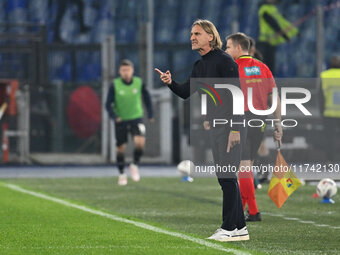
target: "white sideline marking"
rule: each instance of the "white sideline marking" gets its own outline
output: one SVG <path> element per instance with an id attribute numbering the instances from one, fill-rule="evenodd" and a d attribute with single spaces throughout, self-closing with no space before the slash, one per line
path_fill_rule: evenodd
<path id="1" fill-rule="evenodd" d="M 111 249 L 128 248 L 132 248 L 143 249 L 146 247 L 139 245 L 104 245 L 98 246 L 100 245 L 93 246 L 89 245 L 75 246 L 35 246 L 22 246 L 18 248 L 17 246 L 12 246 L 14 247 L 8 246 L 0 246 L 1 249 L 12 250 L 34 250 L 51 249 L 56 250 L 56 249 L 60 250 L 71 249 L 85 249 L 83 250 L 90 249 Z M 192 249 L 192 246 L 175 246 L 165 245 L 167 246 L 162 246 L 162 248 L 167 249 L 176 249 L 180 248 L 181 249 Z M 195 247 L 195 249 L 201 249 L 203 250 L 207 248 L 203 247 Z"/>
<path id="2" fill-rule="evenodd" d="M 267 215 L 275 217 L 280 217 L 286 220 L 292 221 L 296 221 L 303 224 L 309 224 L 313 225 L 317 227 L 327 227 L 333 229 L 340 229 L 340 226 L 333 226 L 325 224 L 319 224 L 313 221 L 305 221 L 298 218 L 286 217 L 284 215 L 280 214 L 276 214 L 265 212 L 261 212 L 261 214 Z"/>
<path id="3" fill-rule="evenodd" d="M 79 205 L 69 202 L 65 200 L 50 196 L 40 193 L 24 189 L 14 184 L 4 183 L 3 185 L 11 189 L 22 193 L 31 195 L 40 198 L 64 205 L 65 206 L 75 208 L 80 210 L 86 212 L 104 217 L 120 222 L 131 224 L 141 228 L 160 233 L 180 238 L 186 240 L 211 248 L 218 250 L 232 253 L 236 255 L 247 255 L 251 253 L 230 248 L 226 248 L 221 245 L 209 242 L 205 240 L 180 233 L 166 230 L 144 223 L 127 219 L 111 214 L 98 210 L 92 209 L 88 207 Z"/>

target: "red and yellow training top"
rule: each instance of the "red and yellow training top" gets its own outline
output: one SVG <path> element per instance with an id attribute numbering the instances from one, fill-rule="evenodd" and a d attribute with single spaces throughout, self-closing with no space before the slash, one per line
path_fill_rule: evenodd
<path id="1" fill-rule="evenodd" d="M 249 111 L 248 102 L 248 88 L 251 87 L 253 94 L 253 105 L 255 109 L 260 110 L 264 110 L 268 109 L 268 95 L 272 93 L 272 89 L 276 86 L 275 81 L 271 72 L 269 68 L 265 64 L 258 60 L 248 55 L 244 55 L 235 60 L 238 65 L 239 69 L 239 75 L 241 83 L 241 88 L 243 93 L 245 97 L 245 111 Z"/>

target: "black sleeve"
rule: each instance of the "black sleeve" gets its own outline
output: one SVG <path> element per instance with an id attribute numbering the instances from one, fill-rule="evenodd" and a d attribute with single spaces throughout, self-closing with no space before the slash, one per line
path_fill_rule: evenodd
<path id="1" fill-rule="evenodd" d="M 105 105 L 106 109 L 107 110 L 110 117 L 114 120 L 116 119 L 116 116 L 113 110 L 112 105 L 114 104 L 115 98 L 115 94 L 113 86 L 113 84 L 110 85 L 112 86 L 110 86 L 106 101 Z"/>
<path id="2" fill-rule="evenodd" d="M 179 84 L 173 80 L 172 79 L 172 83 L 168 86 L 172 92 L 173 92 L 178 96 L 184 99 L 186 99 L 190 97 L 190 82 L 189 80 L 184 83 L 180 84 Z"/>
<path id="3" fill-rule="evenodd" d="M 148 90 L 147 89 L 144 83 L 143 82 L 142 88 L 142 92 L 143 100 L 147 110 L 149 120 L 150 119 L 154 118 L 153 117 L 153 109 L 152 104 L 151 97 Z"/>
<path id="4" fill-rule="evenodd" d="M 173 92 L 178 96 L 184 99 L 185 99 L 189 98 L 192 94 L 196 92 L 196 90 L 192 88 L 191 90 L 190 87 L 190 79 L 184 83 L 180 84 L 172 80 L 172 83 L 168 86 L 172 92 Z M 193 78 L 197 77 L 196 76 L 196 71 L 195 71 L 197 64 L 200 61 L 196 61 L 195 63 L 190 77 Z"/>
<path id="5" fill-rule="evenodd" d="M 263 16 L 264 20 L 278 33 L 280 33 L 281 32 L 283 37 L 287 40 L 285 41 L 289 41 L 289 37 L 285 34 L 287 33 L 282 33 L 281 28 L 279 24 L 276 20 L 276 19 L 266 12 L 265 12 Z"/>

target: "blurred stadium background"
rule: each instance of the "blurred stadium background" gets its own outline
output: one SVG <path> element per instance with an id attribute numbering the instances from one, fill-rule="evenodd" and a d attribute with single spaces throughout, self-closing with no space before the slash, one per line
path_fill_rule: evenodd
<path id="1" fill-rule="evenodd" d="M 215 23 L 223 40 L 228 34 L 240 31 L 258 39 L 258 10 L 261 0 L 0 0 L 0 106 L 7 101 L 8 107 L 0 122 L 1 151 L 0 156 L 0 254 L 223 254 L 339 254 L 340 196 L 334 196 L 335 204 L 320 204 L 321 199 L 312 199 L 315 187 L 307 184 L 296 190 L 282 208 L 277 209 L 267 194 L 268 184 L 256 190 L 257 201 L 264 220 L 260 223 L 248 223 L 251 241 L 234 244 L 226 243 L 218 244 L 204 240 L 220 224 L 222 197 L 216 178 L 195 178 L 194 183 L 182 182 L 176 169 L 177 163 L 193 156 L 206 157 L 208 153 L 203 143 L 195 147 L 189 144 L 191 134 L 200 136 L 200 130 L 190 125 L 190 104 L 175 97 L 160 81 L 153 69 L 171 70 L 175 80 L 182 81 L 189 76 L 194 62 L 200 56 L 191 50 L 189 42 L 191 23 L 198 18 L 208 19 Z M 325 134 L 319 109 L 319 75 L 328 65 L 331 56 L 340 54 L 340 0 L 284 0 L 277 5 L 281 13 L 299 27 L 299 35 L 277 48 L 275 77 L 279 86 L 294 86 L 291 81 L 311 91 L 312 98 L 306 107 L 314 114 L 307 118 L 290 111 L 287 117 L 299 120 L 298 128 L 284 129 L 284 144 L 282 152 L 288 163 L 327 163 Z M 135 74 L 142 77 L 151 93 L 155 112 L 155 123 L 151 124 L 146 120 L 147 136 L 145 154 L 142 158 L 141 181 L 137 183 L 131 182 L 125 187 L 118 186 L 114 177 L 119 174 L 115 166 L 115 142 L 112 125 L 104 108 L 105 98 L 111 81 L 116 75 L 119 61 L 124 58 L 131 59 L 135 65 Z M 316 183 L 325 176 L 340 181 L 339 172 L 296 172 L 299 178 Z M 270 154 L 260 162 L 274 164 L 276 152 L 272 137 L 272 130 L 267 130 L 265 142 Z M 67 8 L 58 15 L 58 9 L 65 4 Z M 335 163 L 340 164 L 340 152 Z M 334 137 L 340 147 L 340 138 Z"/>
<path id="2" fill-rule="evenodd" d="M 49 0 L 0 0 L 0 77 L 3 87 L 18 81 L 18 88 L 13 112 L 7 116 L 8 130 L 2 129 L 4 163 L 31 163 L 52 164 L 67 163 L 104 164 L 114 160 L 114 138 L 110 135 L 112 126 L 102 105 L 111 79 L 115 76 L 119 60 L 129 57 L 135 64 L 135 74 L 143 78 L 152 93 L 156 114 L 156 123 L 148 127 L 146 155 L 142 163 L 174 164 L 188 157 L 189 110 L 188 104 L 172 96 L 153 71 L 153 67 L 171 70 L 176 80 L 180 81 L 189 76 L 194 61 L 200 57 L 191 50 L 188 43 L 191 23 L 197 18 L 205 18 L 214 22 L 223 38 L 233 32 L 242 31 L 256 39 L 258 34 L 258 14 L 259 0 L 209 0 L 166 0 L 162 1 L 144 0 L 127 0 L 123 1 L 107 0 L 82 0 L 85 31 L 79 26 L 79 8 L 73 1 L 69 1 L 60 23 L 60 38 L 56 39 L 56 24 L 58 9 L 58 1 Z M 277 48 L 276 73 L 277 78 L 314 78 L 319 76 L 320 71 L 328 67 L 328 61 L 331 56 L 340 53 L 340 29 L 338 20 L 340 9 L 337 1 L 297 0 L 280 1 L 278 8 L 284 16 L 299 27 L 299 36 Z M 318 109 L 317 81 L 301 83 L 312 91 L 313 99 L 311 103 L 314 117 L 302 120 L 298 128 L 286 131 L 284 141 L 288 145 L 286 155 L 288 162 L 320 162 L 327 161 L 323 151 L 322 124 Z M 268 145 L 273 153 L 274 146 L 270 145 L 268 132 Z"/>

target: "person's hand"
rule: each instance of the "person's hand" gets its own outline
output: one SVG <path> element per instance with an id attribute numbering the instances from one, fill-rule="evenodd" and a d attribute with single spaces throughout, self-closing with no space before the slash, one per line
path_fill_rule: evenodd
<path id="1" fill-rule="evenodd" d="M 116 123 L 120 123 L 122 121 L 120 117 L 117 117 L 115 120 Z"/>
<path id="2" fill-rule="evenodd" d="M 154 121 L 154 118 L 149 118 L 149 122 L 152 123 L 154 123 L 155 119 Z"/>
<path id="3" fill-rule="evenodd" d="M 172 83 L 171 74 L 169 70 L 168 70 L 164 73 L 157 68 L 153 69 L 157 72 L 158 72 L 158 73 L 160 76 L 161 81 L 166 84 L 169 85 Z"/>
<path id="4" fill-rule="evenodd" d="M 210 125 L 209 121 L 204 121 L 203 124 L 205 130 L 210 130 Z"/>
<path id="5" fill-rule="evenodd" d="M 277 141 L 282 139 L 283 131 L 282 132 L 282 127 L 280 126 L 276 126 L 273 134 L 274 139 L 277 140 Z"/>
<path id="6" fill-rule="evenodd" d="M 239 132 L 231 131 L 230 130 L 229 136 L 227 148 L 227 153 L 229 153 L 231 148 L 233 148 L 235 145 L 240 144 L 240 134 Z"/>
<path id="7" fill-rule="evenodd" d="M 273 134 L 274 140 L 278 142 L 280 147 L 281 147 L 281 143 L 283 142 L 281 142 L 283 134 L 282 127 L 280 125 L 276 126 L 276 127 Z"/>

